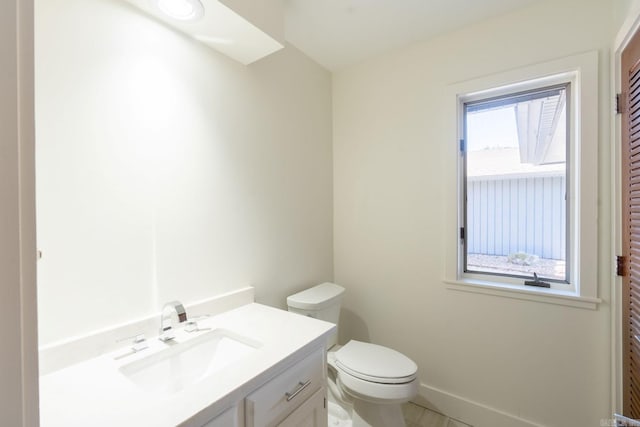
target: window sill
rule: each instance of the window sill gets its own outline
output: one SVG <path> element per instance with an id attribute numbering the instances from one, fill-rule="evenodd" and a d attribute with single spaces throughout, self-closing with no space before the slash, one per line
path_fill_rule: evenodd
<path id="1" fill-rule="evenodd" d="M 558 290 L 542 288 L 538 289 L 531 289 L 522 285 L 516 285 L 504 284 L 474 280 L 465 279 L 463 280 L 444 280 L 447 288 L 452 290 L 498 296 L 508 298 L 518 299 L 585 309 L 596 310 L 602 299 L 576 295 L 575 293 Z"/>

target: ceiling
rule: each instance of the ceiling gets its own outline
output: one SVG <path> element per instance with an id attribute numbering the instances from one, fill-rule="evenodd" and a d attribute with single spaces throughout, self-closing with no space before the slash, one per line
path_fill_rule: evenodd
<path id="1" fill-rule="evenodd" d="M 337 70 L 359 62 L 367 58 L 418 40 L 424 40 L 435 36 L 527 5 L 540 0 L 284 0 L 285 8 L 285 35 L 287 40 L 323 66 L 331 70 Z"/>

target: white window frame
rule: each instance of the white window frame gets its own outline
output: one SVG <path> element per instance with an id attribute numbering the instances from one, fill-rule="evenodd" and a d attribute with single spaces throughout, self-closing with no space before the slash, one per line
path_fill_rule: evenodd
<path id="1" fill-rule="evenodd" d="M 455 183 L 456 188 L 446 192 L 449 215 L 447 228 L 449 237 L 446 241 L 446 284 L 449 289 L 586 308 L 595 309 L 601 300 L 597 297 L 598 252 L 597 248 L 598 130 L 598 52 L 590 52 L 543 63 L 537 64 L 448 86 L 446 114 L 455 118 L 449 133 L 451 163 L 458 167 L 452 169 L 452 177 L 445 182 Z M 464 102 L 525 91 L 536 88 L 555 85 L 561 83 L 570 83 L 569 142 L 568 176 L 570 187 L 568 203 L 569 221 L 567 232 L 570 246 L 567 266 L 570 270 L 570 284 L 553 283 L 551 288 L 540 288 L 525 286 L 522 279 L 493 275 L 464 273 L 463 248 L 458 230 L 463 226 L 464 205 L 462 201 L 464 178 L 463 164 L 458 142 L 463 138 Z"/>
<path id="2" fill-rule="evenodd" d="M 519 97 L 536 92 L 562 89 L 566 91 L 567 99 L 566 108 L 568 120 L 560 125 L 567 127 L 567 137 L 565 149 L 573 147 L 573 137 L 574 121 L 572 120 L 574 111 L 572 103 L 574 102 L 572 87 L 575 81 L 573 72 L 520 83 L 516 88 L 509 86 L 474 94 L 459 95 L 458 99 L 460 104 L 459 131 L 461 142 L 465 149 L 461 147 L 460 180 L 462 186 L 460 190 L 459 228 L 464 230 L 465 235 L 461 240 L 460 256 L 461 264 L 459 277 L 469 278 L 474 280 L 489 281 L 512 284 L 521 284 L 524 280 L 533 280 L 532 274 L 527 275 L 523 272 L 510 274 L 474 271 L 469 271 L 468 264 L 468 252 L 466 257 L 467 263 L 465 272 L 465 252 L 468 248 L 469 239 L 471 234 L 469 223 L 465 221 L 465 209 L 468 217 L 468 209 L 469 203 L 464 202 L 468 195 L 469 180 L 468 171 L 464 171 L 465 165 L 461 157 L 466 157 L 468 166 L 469 156 L 468 143 L 469 135 L 464 133 L 465 125 L 470 113 L 466 109 L 467 104 L 501 101 L 510 98 Z M 543 281 L 549 283 L 552 289 L 557 289 L 565 291 L 572 291 L 576 288 L 571 279 L 574 274 L 573 268 L 574 264 L 570 258 L 575 248 L 571 236 L 577 232 L 573 226 L 573 222 L 568 222 L 566 229 L 566 238 L 567 244 L 563 251 L 568 257 L 566 261 L 569 282 L 542 277 Z M 573 178 L 570 174 L 573 157 L 568 152 L 565 170 L 568 178 L 567 183 L 570 189 L 569 196 L 574 192 Z M 567 199 L 565 222 L 572 217 L 571 204 L 572 199 Z"/>

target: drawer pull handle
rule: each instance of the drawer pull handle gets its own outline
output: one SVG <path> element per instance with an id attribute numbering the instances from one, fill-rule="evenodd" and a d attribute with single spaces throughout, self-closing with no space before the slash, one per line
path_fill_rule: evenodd
<path id="1" fill-rule="evenodd" d="M 311 380 L 309 380 L 305 382 L 300 382 L 298 383 L 298 387 L 292 392 L 287 392 L 285 393 L 287 402 L 292 400 L 293 399 L 306 388 L 311 384 Z"/>

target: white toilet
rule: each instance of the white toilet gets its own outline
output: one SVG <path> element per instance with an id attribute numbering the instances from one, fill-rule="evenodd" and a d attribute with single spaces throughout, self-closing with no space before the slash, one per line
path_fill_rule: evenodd
<path id="1" fill-rule="evenodd" d="M 378 345 L 352 340 L 343 346 L 337 346 L 337 333 L 328 341 L 329 385 L 331 393 L 341 406 L 350 410 L 351 422 L 343 424 L 334 420 L 335 425 L 351 425 L 355 427 L 400 427 L 405 425 L 400 404 L 407 402 L 417 394 L 418 381 L 416 364 L 404 355 L 394 350 Z M 287 304 L 290 311 L 333 323 L 338 325 L 341 299 L 345 289 L 333 283 L 323 283 L 288 297 Z"/>

